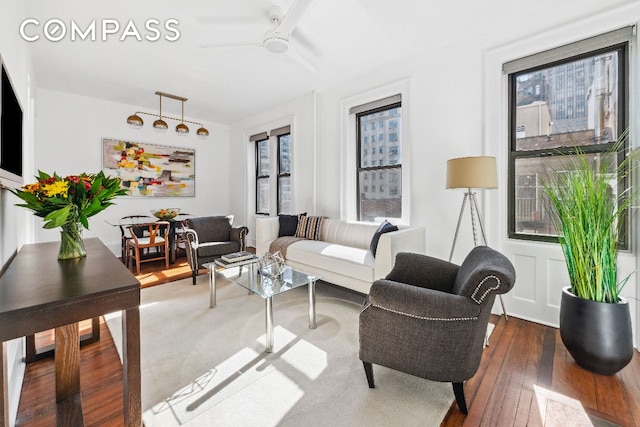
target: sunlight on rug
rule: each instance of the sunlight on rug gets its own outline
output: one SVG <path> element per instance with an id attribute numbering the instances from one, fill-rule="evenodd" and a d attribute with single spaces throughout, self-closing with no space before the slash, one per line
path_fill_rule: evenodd
<path id="1" fill-rule="evenodd" d="M 375 365 L 376 389 L 368 388 L 363 368 L 358 356 L 358 316 L 364 297 L 319 282 L 316 291 L 317 329 L 309 329 L 307 288 L 299 288 L 277 296 L 273 301 L 275 332 L 273 353 L 265 353 L 264 300 L 225 279 L 219 279 L 216 309 L 208 308 L 208 277 L 201 276 L 194 287 L 189 279 L 143 289 L 141 293 L 141 348 L 143 420 L 146 426 L 292 426 L 307 425 L 314 419 L 320 425 L 414 426 L 439 425 L 454 400 L 450 383 L 433 382 Z M 120 316 L 115 314 L 105 317 L 119 352 L 121 347 Z"/>

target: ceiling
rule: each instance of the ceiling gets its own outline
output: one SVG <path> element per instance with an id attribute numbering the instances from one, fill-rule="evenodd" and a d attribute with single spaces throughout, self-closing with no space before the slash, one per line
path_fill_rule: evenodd
<path id="1" fill-rule="evenodd" d="M 244 43 L 259 43 L 272 25 L 268 16 L 269 7 L 277 5 L 286 13 L 295 0 L 112 0 L 108 1 L 82 0 L 25 0 L 26 18 L 36 18 L 41 24 L 27 27 L 27 35 L 42 35 L 36 42 L 25 42 L 32 50 L 38 87 L 93 97 L 157 111 L 158 97 L 154 94 L 157 90 L 186 97 L 185 114 L 190 118 L 221 123 L 230 123 L 313 91 L 322 91 L 372 72 L 388 64 L 448 47 L 455 48 L 472 43 L 480 48 L 488 48 L 524 37 L 628 3 L 634 0 L 582 0 L 576 9 L 576 2 L 559 2 L 555 0 L 450 0 L 446 2 L 425 2 L 416 0 L 313 0 L 292 32 L 290 50 L 306 59 L 268 52 L 264 47 L 220 47 L 210 46 Z M 68 31 L 61 41 L 53 42 L 44 37 L 44 25 L 53 18 L 62 20 Z M 71 40 L 69 36 L 72 21 L 84 31 L 94 19 L 97 23 L 96 40 Z M 151 17 L 160 21 L 161 39 L 149 42 L 143 38 L 154 34 L 144 28 Z M 101 23 L 108 19 L 117 20 L 122 28 L 102 41 Z M 163 23 L 176 18 L 180 37 L 174 42 L 163 39 L 176 34 L 163 28 Z M 126 25 L 131 19 L 143 40 L 139 41 L 132 35 L 121 41 Z M 166 114 L 180 115 L 180 104 L 165 104 Z"/>

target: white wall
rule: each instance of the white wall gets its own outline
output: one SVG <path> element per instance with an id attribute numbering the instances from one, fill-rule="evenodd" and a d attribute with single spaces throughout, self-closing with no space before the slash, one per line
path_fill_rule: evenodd
<path id="1" fill-rule="evenodd" d="M 483 46 L 481 40 L 470 40 L 464 45 L 449 46 L 366 74 L 354 81 L 317 93 L 317 146 L 308 145 L 309 141 L 297 141 L 296 161 L 315 168 L 315 201 L 306 200 L 318 213 L 336 218 L 348 216 L 350 211 L 345 203 L 354 203 L 355 192 L 350 201 L 340 195 L 348 185 L 348 170 L 356 167 L 348 145 L 348 121 L 343 107 L 356 99 L 364 99 L 371 94 L 385 96 L 385 87 L 406 85 L 408 96 L 403 96 L 403 142 L 403 168 L 409 169 L 409 188 L 403 191 L 410 199 L 410 223 L 426 227 L 427 254 L 445 259 L 449 256 L 464 190 L 445 190 L 446 160 L 461 156 L 492 155 L 498 158 L 499 188 L 477 193 L 490 245 L 506 253 L 516 265 L 518 278 L 515 288 L 506 298 L 506 308 L 512 315 L 556 326 L 558 322 L 560 288 L 568 284 L 564 262 L 558 245 L 512 240 L 507 238 L 507 175 L 508 163 L 506 81 L 501 72 L 502 62 L 635 23 L 640 16 L 638 3 L 594 17 L 569 22 L 565 25 L 520 41 L 506 40 L 499 47 Z M 309 117 L 311 113 L 307 105 L 300 99 L 231 125 L 232 157 L 240 161 L 246 154 L 248 129 L 286 114 Z M 453 260 L 459 263 L 474 244 L 468 215 L 462 225 Z M 635 331 L 640 320 L 637 278 L 635 274 L 623 293 L 630 299 Z M 249 206 L 255 195 L 251 192 L 253 175 L 252 171 L 244 175 L 245 199 L 233 198 L 232 206 Z M 621 277 L 635 271 L 638 250 L 620 255 Z M 637 80 L 639 75 L 633 75 L 632 81 L 630 117 L 637 117 L 639 99 Z M 639 69 L 637 47 L 634 43 L 632 58 L 635 68 Z M 528 303 L 523 305 L 516 302 L 517 298 Z M 302 183 L 304 189 L 310 189 L 309 184 Z M 299 211 L 307 210 L 307 206 L 300 206 Z M 295 192 L 294 199 L 302 194 Z M 294 177 L 297 186 L 301 183 Z"/>
<path id="2" fill-rule="evenodd" d="M 640 2 L 635 4 L 611 10 L 606 13 L 573 22 L 487 51 L 484 67 L 484 84 L 485 92 L 483 109 L 486 113 L 483 141 L 488 155 L 495 155 L 503 166 L 499 179 L 501 183 L 506 182 L 507 148 L 507 80 L 500 70 L 504 62 L 583 39 L 637 23 L 640 19 Z M 492 229 L 490 240 L 498 242 L 501 250 L 511 258 L 518 274 L 518 281 L 512 292 L 505 296 L 507 310 L 513 310 L 513 315 L 554 326 L 558 324 L 561 289 L 569 283 L 563 256 L 558 245 L 508 239 L 506 235 L 506 216 L 507 196 L 505 187 L 501 186 L 500 190 L 489 194 L 487 217 L 489 223 L 499 225 Z M 640 279 L 636 273 L 638 261 L 638 235 L 636 231 L 631 250 L 619 255 L 619 279 L 632 275 L 621 294 L 629 300 L 636 347 L 640 347 L 640 335 L 637 330 L 640 323 L 640 306 L 637 302 L 640 295 Z M 630 119 L 631 143 L 637 147 L 640 134 L 640 121 L 638 117 L 640 97 L 638 79 L 640 75 L 640 50 L 637 42 L 632 42 L 630 52 Z M 637 214 L 634 226 L 638 226 Z"/>
<path id="3" fill-rule="evenodd" d="M 325 206 L 316 207 L 316 179 L 320 182 L 325 178 L 322 172 L 316 174 L 316 153 L 325 151 L 324 146 L 321 150 L 316 146 L 315 117 L 316 94 L 311 93 L 298 99 L 271 109 L 261 114 L 247 118 L 231 126 L 230 137 L 230 162 L 232 166 L 229 172 L 229 180 L 231 189 L 230 200 L 230 210 L 243 213 L 239 219 L 249 227 L 248 239 L 249 245 L 255 245 L 255 143 L 248 141 L 251 135 L 272 130 L 285 125 L 291 125 L 292 141 L 292 213 L 307 212 L 311 214 L 330 215 L 330 212 L 325 211 Z M 335 168 L 332 168 L 330 173 L 335 174 Z"/>
<path id="4" fill-rule="evenodd" d="M 302 138 L 294 139 L 294 180 L 296 187 L 293 196 L 296 212 L 308 211 L 340 219 L 343 208 L 341 198 L 345 170 L 356 166 L 346 161 L 344 119 L 341 115 L 341 107 L 356 100 L 380 94 L 382 98 L 389 88 L 407 87 L 408 96 L 403 96 L 403 124 L 405 131 L 403 138 L 403 167 L 409 170 L 409 188 L 410 210 L 408 214 L 411 224 L 426 226 L 427 253 L 435 256 L 448 257 L 463 193 L 455 190 L 445 190 L 446 160 L 451 157 L 482 154 L 482 124 L 480 111 L 482 88 L 482 74 L 468 71 L 482 69 L 482 53 L 478 47 L 469 45 L 466 52 L 450 49 L 434 52 L 421 58 L 395 64 L 328 91 L 319 93 L 317 97 L 317 142 L 314 148 L 312 134 L 313 124 L 309 123 Z M 313 119 L 313 93 L 298 100 L 235 123 L 231 127 L 231 154 L 234 164 L 253 156 L 253 152 L 247 153 L 249 131 L 286 115 L 295 116 L 299 124 Z M 234 210 L 240 210 L 239 206 L 253 207 L 254 194 L 248 190 L 245 199 L 233 198 L 231 203 Z M 470 231 L 463 228 L 459 242 L 460 255 L 473 244 Z M 250 170 L 242 176 L 237 175 L 248 189 L 253 189 L 254 171 Z M 307 179 L 296 175 L 301 169 L 307 174 L 315 169 L 315 175 Z M 308 199 L 315 190 L 315 200 Z M 448 64 L 444 68 L 433 64 Z"/>
<path id="5" fill-rule="evenodd" d="M 131 129 L 126 123 L 126 118 L 141 108 L 44 89 L 39 89 L 36 113 L 36 147 L 35 170 L 42 170 L 48 173 L 56 172 L 62 176 L 84 172 L 99 172 L 102 166 L 102 137 L 115 138 L 127 141 L 141 142 L 194 149 L 196 153 L 195 165 L 196 169 L 195 197 L 169 197 L 165 198 L 123 197 L 115 199 L 115 205 L 89 219 L 90 229 L 83 232 L 84 237 L 99 237 L 116 254 L 120 254 L 120 229 L 105 223 L 106 219 L 118 219 L 123 216 L 133 214 L 150 214 L 150 209 L 166 207 L 178 208 L 193 215 L 241 214 L 230 210 L 229 197 L 231 191 L 228 184 L 230 171 L 229 152 L 229 127 L 204 121 L 205 126 L 210 132 L 210 136 L 203 140 L 196 137 L 193 131 L 187 137 L 180 137 L 170 130 L 165 133 L 154 132 L 149 118 L 143 117 L 145 124 L 141 130 Z M 59 230 L 44 230 L 41 219 L 34 216 L 35 226 L 35 241 L 59 241 Z"/>
<path id="6" fill-rule="evenodd" d="M 23 128 L 24 139 L 23 158 L 23 170 L 28 171 L 33 167 L 34 139 L 34 120 L 32 107 L 33 103 L 35 84 L 31 57 L 28 51 L 20 41 L 16 28 L 25 16 L 24 6 L 22 0 L 7 0 L 2 2 L 0 17 L 0 52 L 22 108 L 24 121 Z M 13 206 L 19 200 L 3 188 L 0 192 L 0 270 L 28 238 L 27 215 L 23 209 Z M 22 358 L 24 354 L 24 340 L 20 338 L 7 343 L 7 352 L 6 356 L 7 366 L 10 425 L 14 425 L 15 416 L 17 412 L 23 376 L 25 367 Z"/>

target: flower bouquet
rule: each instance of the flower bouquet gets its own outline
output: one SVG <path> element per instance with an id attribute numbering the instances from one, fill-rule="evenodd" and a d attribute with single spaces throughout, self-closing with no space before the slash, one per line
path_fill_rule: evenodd
<path id="1" fill-rule="evenodd" d="M 58 259 L 65 259 L 81 257 L 86 255 L 81 235 L 82 227 L 89 229 L 88 218 L 102 211 L 113 204 L 111 200 L 118 196 L 126 194 L 126 189 L 122 188 L 120 179 L 106 176 L 102 171 L 96 174 L 84 174 L 61 177 L 54 172 L 53 176 L 39 170 L 36 183 L 24 185 L 21 189 L 10 191 L 25 202 L 15 205 L 32 210 L 35 215 L 43 218 L 45 222 L 43 228 L 48 229 L 61 227 L 61 245 Z"/>

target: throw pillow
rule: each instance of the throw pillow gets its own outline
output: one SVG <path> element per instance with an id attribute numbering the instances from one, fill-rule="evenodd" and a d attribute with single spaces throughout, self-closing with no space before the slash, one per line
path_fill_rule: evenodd
<path id="1" fill-rule="evenodd" d="M 306 216 L 306 212 L 298 215 L 291 215 L 279 214 L 279 232 L 278 237 L 289 236 L 295 236 L 300 216 Z"/>
<path id="2" fill-rule="evenodd" d="M 390 223 L 385 219 L 380 225 L 374 234 L 371 241 L 370 245 L 370 249 L 374 256 L 376 256 L 377 248 L 380 237 L 382 234 L 394 231 L 398 231 L 398 227 Z"/>
<path id="3" fill-rule="evenodd" d="M 295 236 L 312 240 L 321 240 L 321 231 L 323 223 L 325 217 L 315 216 L 305 216 L 299 218 L 298 225 Z"/>

